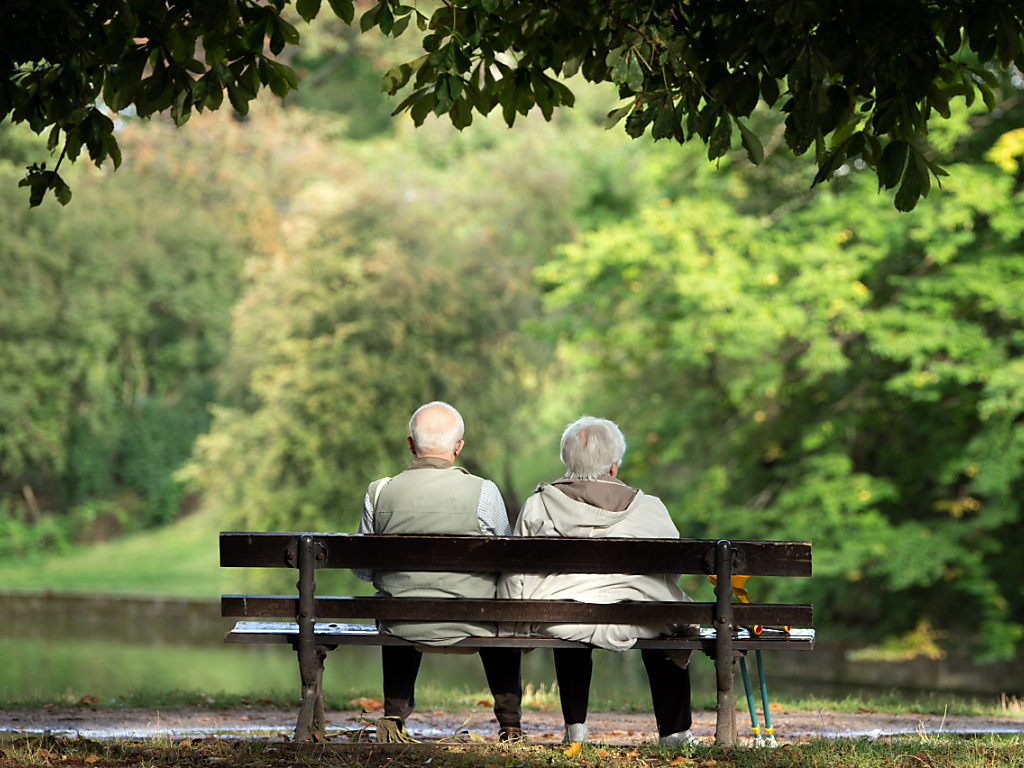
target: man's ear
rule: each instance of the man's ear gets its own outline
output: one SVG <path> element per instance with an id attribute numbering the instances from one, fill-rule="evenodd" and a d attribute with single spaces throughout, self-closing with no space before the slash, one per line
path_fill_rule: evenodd
<path id="1" fill-rule="evenodd" d="M 408 437 L 407 438 L 407 443 L 410 450 L 412 452 L 414 456 L 416 455 L 416 451 L 414 445 L 413 440 L 411 436 L 410 436 Z"/>
<path id="2" fill-rule="evenodd" d="M 608 475 L 612 477 L 617 477 L 618 463 L 613 463 L 608 471 Z"/>
<path id="3" fill-rule="evenodd" d="M 464 440 L 459 440 L 456 444 L 454 448 L 454 456 L 458 456 L 464 446 Z"/>

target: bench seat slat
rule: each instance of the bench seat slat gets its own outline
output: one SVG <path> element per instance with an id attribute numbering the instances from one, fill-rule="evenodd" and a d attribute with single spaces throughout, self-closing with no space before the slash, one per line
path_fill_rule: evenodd
<path id="1" fill-rule="evenodd" d="M 323 556 L 317 563 L 318 568 L 343 568 L 435 571 L 464 570 L 467 562 L 487 563 L 491 570 L 536 573 L 638 573 L 705 574 L 703 558 L 715 542 L 696 539 L 582 539 L 467 536 L 358 535 L 341 533 L 313 533 L 314 540 L 323 548 Z M 811 542 L 735 540 L 732 544 L 744 551 L 744 562 L 734 574 L 806 577 L 811 575 Z M 220 563 L 226 567 L 289 567 L 285 553 L 288 546 L 302 533 L 223 532 L 220 536 Z"/>
<path id="2" fill-rule="evenodd" d="M 714 602 L 660 602 L 646 601 L 597 604 L 566 600 L 511 600 L 454 598 L 448 599 L 322 596 L 315 599 L 314 613 L 318 621 L 344 619 L 555 622 L 559 623 L 712 624 L 714 620 Z M 785 604 L 737 603 L 732 606 L 735 625 L 783 625 L 809 627 L 813 625 L 813 607 L 807 604 Z M 222 616 L 231 617 L 288 619 L 298 615 L 298 598 L 290 595 L 223 595 L 222 600 Z"/>
<path id="3" fill-rule="evenodd" d="M 344 645 L 410 645 L 408 641 L 378 632 L 374 625 L 363 624 L 320 623 L 316 625 L 314 636 L 316 644 L 329 647 Z M 224 638 L 225 643 L 244 644 L 293 644 L 298 638 L 298 625 L 294 622 L 264 622 L 240 621 Z M 756 636 L 744 628 L 734 633 L 734 647 L 745 650 L 770 649 L 809 650 L 813 648 L 815 633 L 814 629 L 794 629 L 788 634 L 769 632 Z M 591 647 L 585 643 L 549 638 L 529 637 L 488 637 L 484 638 L 469 638 L 456 644 L 457 647 L 579 648 Z M 639 639 L 635 648 L 686 648 L 698 650 L 713 648 L 715 640 L 714 630 L 703 627 L 698 635 L 680 637 Z"/>

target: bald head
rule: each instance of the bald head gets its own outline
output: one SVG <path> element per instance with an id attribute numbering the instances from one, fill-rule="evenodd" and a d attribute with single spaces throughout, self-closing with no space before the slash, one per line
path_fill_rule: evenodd
<path id="1" fill-rule="evenodd" d="M 463 445 L 464 424 L 461 416 L 455 408 L 441 401 L 435 401 L 424 405 L 415 411 L 409 423 L 410 436 L 408 442 L 414 454 L 419 457 L 441 457 L 452 461 L 457 456 Z"/>

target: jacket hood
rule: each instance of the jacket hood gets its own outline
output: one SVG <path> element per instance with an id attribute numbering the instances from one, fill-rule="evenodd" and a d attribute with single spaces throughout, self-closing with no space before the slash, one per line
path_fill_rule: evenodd
<path id="1" fill-rule="evenodd" d="M 611 537 L 617 536 L 614 529 L 624 523 L 637 508 L 643 504 L 644 494 L 638 489 L 626 509 L 617 511 L 609 510 L 572 498 L 555 485 L 543 484 L 537 488 L 536 496 L 543 506 L 546 516 L 558 534 L 565 537 L 588 538 Z M 615 481 L 592 480 L 587 483 L 604 483 Z M 620 483 L 615 483 L 621 488 L 627 488 Z"/>

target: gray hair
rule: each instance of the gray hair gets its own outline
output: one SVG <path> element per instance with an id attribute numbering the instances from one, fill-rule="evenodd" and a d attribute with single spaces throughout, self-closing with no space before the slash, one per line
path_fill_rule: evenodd
<path id="1" fill-rule="evenodd" d="M 454 407 L 442 401 L 433 401 L 419 407 L 413 414 L 409 422 L 409 430 L 416 454 L 445 454 L 453 452 L 458 442 L 462 439 L 464 432 L 464 422 L 462 417 Z M 422 426 L 420 416 L 424 410 L 441 407 L 450 415 L 449 419 L 428 418 Z"/>
<path id="2" fill-rule="evenodd" d="M 613 464 L 620 464 L 627 446 L 622 432 L 614 422 L 590 416 L 584 416 L 567 426 L 561 438 L 560 457 L 566 468 L 566 478 L 574 480 L 591 480 L 607 475 Z"/>

